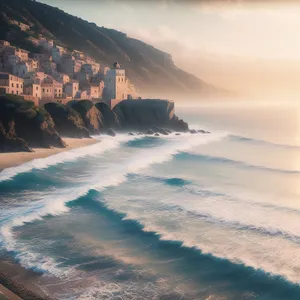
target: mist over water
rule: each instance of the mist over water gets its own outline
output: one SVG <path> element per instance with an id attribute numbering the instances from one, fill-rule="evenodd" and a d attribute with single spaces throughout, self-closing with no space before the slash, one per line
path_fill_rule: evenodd
<path id="1" fill-rule="evenodd" d="M 192 128 L 210 130 L 212 135 L 196 135 L 186 134 L 163 137 L 138 136 L 134 137 L 120 135 L 116 138 L 105 137 L 99 144 L 34 161 L 21 166 L 5 170 L 0 173 L 0 239 L 1 253 L 10 256 L 25 267 L 41 273 L 37 283 L 44 291 L 59 299 L 259 299 L 267 300 L 299 299 L 300 239 L 299 221 L 300 215 L 300 191 L 298 185 L 300 173 L 300 147 L 298 135 L 298 115 L 300 111 L 297 106 L 216 105 L 177 108 L 177 114 L 188 121 Z"/>

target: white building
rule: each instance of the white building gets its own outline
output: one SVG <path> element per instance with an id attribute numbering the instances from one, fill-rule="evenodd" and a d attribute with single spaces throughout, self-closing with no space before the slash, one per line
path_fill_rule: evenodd
<path id="1" fill-rule="evenodd" d="M 31 96 L 37 98 L 38 101 L 41 100 L 41 95 L 42 97 L 41 90 L 41 85 L 40 84 L 36 84 L 32 83 L 34 84 L 29 84 L 24 86 L 24 90 L 23 94 L 26 95 Z"/>
<path id="2" fill-rule="evenodd" d="M 74 98 L 79 89 L 79 83 L 76 81 L 71 81 L 73 82 L 69 82 L 64 85 L 64 90 L 66 97 L 70 97 Z"/>
<path id="3" fill-rule="evenodd" d="M 87 100 L 91 99 L 91 97 L 88 91 L 86 90 L 81 90 L 77 91 L 77 92 L 75 96 L 75 99 L 80 100 L 78 99 L 83 100 Z"/>
<path id="4" fill-rule="evenodd" d="M 43 72 L 31 72 L 29 73 L 28 73 L 24 80 L 24 82 L 26 85 L 32 83 L 39 84 L 43 83 L 42 82 L 48 75 Z"/>
<path id="5" fill-rule="evenodd" d="M 106 97 L 110 100 L 116 100 L 120 101 L 126 99 L 127 99 L 127 80 L 126 76 L 125 71 L 123 68 L 122 70 L 120 66 L 117 62 L 113 64 L 113 68 L 109 69 L 106 74 L 105 79 L 105 91 Z"/>
<path id="6" fill-rule="evenodd" d="M 54 98 L 54 88 L 52 83 L 47 83 L 43 82 L 41 85 L 41 96 L 42 100 L 53 100 Z"/>
<path id="7" fill-rule="evenodd" d="M 23 93 L 23 79 L 16 76 L 14 76 L 8 73 L 0 73 L 0 93 L 3 94 L 9 94 L 22 95 Z"/>

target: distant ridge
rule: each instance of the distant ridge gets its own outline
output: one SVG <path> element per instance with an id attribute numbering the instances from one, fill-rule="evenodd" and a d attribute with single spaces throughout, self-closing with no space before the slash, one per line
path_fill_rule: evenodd
<path id="1" fill-rule="evenodd" d="M 180 97 L 189 95 L 208 94 L 218 92 L 217 89 L 198 78 L 176 67 L 172 60 L 171 55 L 157 49 L 150 45 L 136 39 L 130 38 L 125 34 L 121 32 L 103 27 L 98 27 L 95 23 L 90 23 L 79 18 L 66 13 L 60 9 L 34 1 L 28 0 L 1 0 L 0 7 L 0 39 L 9 41 L 14 45 L 32 51 L 38 51 L 37 47 L 28 40 L 29 37 L 38 38 L 40 34 L 45 37 L 56 41 L 58 45 L 62 45 L 67 48 L 79 50 L 93 57 L 104 65 L 110 66 L 113 61 L 118 61 L 127 71 L 128 77 L 138 89 L 140 93 L 144 94 L 168 97 Z M 32 26 L 31 31 L 27 32 L 20 31 L 19 27 L 8 23 L 9 19 L 17 20 Z"/>

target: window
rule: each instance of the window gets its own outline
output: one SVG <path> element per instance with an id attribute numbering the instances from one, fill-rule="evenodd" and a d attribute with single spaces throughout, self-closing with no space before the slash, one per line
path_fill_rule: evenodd
<path id="1" fill-rule="evenodd" d="M 55 92 L 57 92 L 57 89 L 55 89 Z"/>
<path id="2" fill-rule="evenodd" d="M 14 83 L 12 83 L 11 86 L 14 87 Z"/>
<path id="3" fill-rule="evenodd" d="M 40 88 L 37 86 L 36 89 L 37 90 Z"/>
<path id="4" fill-rule="evenodd" d="M 21 83 L 20 87 L 22 88 L 23 87 Z"/>
<path id="5" fill-rule="evenodd" d="M 36 94 L 36 98 L 38 96 L 37 92 Z"/>
<path id="6" fill-rule="evenodd" d="M 19 88 L 19 84 L 17 82 L 16 87 Z"/>
<path id="7" fill-rule="evenodd" d="M 45 89 L 43 87 L 42 91 L 45 92 Z"/>

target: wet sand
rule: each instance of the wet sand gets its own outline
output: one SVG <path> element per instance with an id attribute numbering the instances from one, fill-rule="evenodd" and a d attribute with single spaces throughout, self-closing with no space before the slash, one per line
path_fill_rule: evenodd
<path id="1" fill-rule="evenodd" d="M 97 143 L 100 141 L 90 138 L 77 139 L 71 138 L 63 138 L 65 142 L 69 145 L 65 148 L 53 148 L 49 149 L 41 148 L 33 148 L 34 152 L 22 152 L 4 153 L 0 153 L 0 170 L 3 169 L 16 166 L 38 158 L 44 158 L 61 152 L 66 151 L 77 148 L 83 147 Z"/>
<path id="2" fill-rule="evenodd" d="M 4 299 L 19 300 L 19 299 L 42 300 L 51 299 L 33 282 L 38 282 L 42 275 L 34 272 L 30 270 L 27 270 L 7 256 L 0 256 L 0 300 Z"/>

